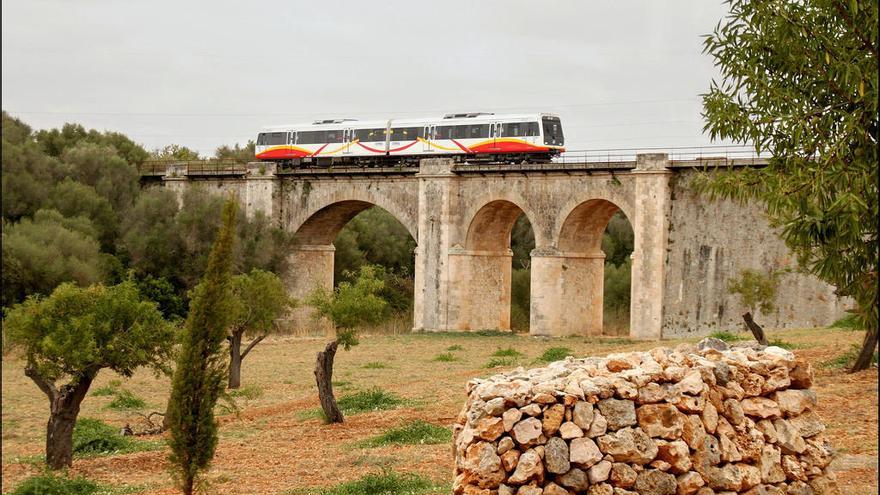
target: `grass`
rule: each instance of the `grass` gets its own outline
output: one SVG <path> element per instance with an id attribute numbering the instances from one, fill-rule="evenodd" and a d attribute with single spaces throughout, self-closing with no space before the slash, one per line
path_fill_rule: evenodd
<path id="1" fill-rule="evenodd" d="M 446 348 L 447 351 L 459 351 L 463 350 L 463 346 L 462 346 L 458 344 L 454 344 L 456 345 L 452 345 Z"/>
<path id="2" fill-rule="evenodd" d="M 822 367 L 839 369 L 844 368 L 848 368 L 852 366 L 857 358 L 861 350 L 861 345 L 857 344 L 852 344 L 849 350 L 842 354 L 830 360 L 823 362 Z M 875 351 L 872 357 L 872 364 L 878 364 L 878 353 Z"/>
<path id="3" fill-rule="evenodd" d="M 543 362 L 547 363 L 564 359 L 565 357 L 573 355 L 572 350 L 566 347 L 552 347 L 545 350 L 542 354 L 537 360 L 539 362 Z"/>
<path id="4" fill-rule="evenodd" d="M 452 362 L 460 360 L 460 359 L 451 353 L 442 353 L 435 356 L 432 360 L 440 362 Z"/>
<path id="5" fill-rule="evenodd" d="M 121 384 L 121 380 L 112 380 L 106 385 L 98 388 L 93 391 L 91 395 L 94 396 L 115 396 L 119 391 Z"/>
<path id="6" fill-rule="evenodd" d="M 791 343 L 780 339 L 774 339 L 769 342 L 769 346 L 774 346 L 782 348 L 787 350 L 798 349 L 803 348 L 803 345 Z"/>
<path id="7" fill-rule="evenodd" d="M 129 436 L 124 436 L 120 434 L 118 429 L 99 420 L 90 418 L 82 418 L 77 421 L 73 433 L 73 453 L 75 457 L 94 457 L 155 450 L 162 448 L 162 442 L 153 442 L 141 441 Z"/>
<path id="8" fill-rule="evenodd" d="M 708 337 L 717 339 L 721 340 L 725 342 L 731 342 L 740 341 L 745 339 L 736 334 L 726 331 L 716 331 L 709 334 Z"/>
<path id="9" fill-rule="evenodd" d="M 253 400 L 261 397 L 264 393 L 263 388 L 257 385 L 249 384 L 244 386 L 237 389 L 233 389 L 228 391 L 228 395 L 235 398 L 243 398 L 249 400 Z"/>
<path id="10" fill-rule="evenodd" d="M 356 414 L 364 412 L 382 410 L 393 409 L 406 403 L 407 401 L 390 392 L 374 386 L 373 388 L 341 397 L 337 403 L 341 411 L 345 414 Z"/>
<path id="11" fill-rule="evenodd" d="M 848 330 L 864 330 L 864 325 L 858 321 L 858 317 L 854 314 L 850 314 L 838 320 L 831 324 L 829 328 L 843 329 Z"/>
<path id="12" fill-rule="evenodd" d="M 417 495 L 432 493 L 440 493 L 444 490 L 448 492 L 449 487 L 440 487 L 425 477 L 412 473 L 401 474 L 388 470 L 384 470 L 380 473 L 368 474 L 357 480 L 341 483 L 327 489 L 311 489 L 291 491 L 287 493 L 299 495 Z"/>
<path id="13" fill-rule="evenodd" d="M 348 381 L 333 381 L 332 384 L 333 387 L 337 387 L 341 389 L 348 388 L 352 386 L 352 382 Z"/>
<path id="14" fill-rule="evenodd" d="M 146 407 L 146 402 L 142 399 L 131 392 L 127 390 L 119 390 L 116 394 L 115 398 L 107 405 L 107 408 L 115 410 L 125 410 L 142 409 Z"/>
<path id="15" fill-rule="evenodd" d="M 493 357 L 482 367 L 487 368 L 493 368 L 498 367 L 511 366 L 516 363 L 516 359 L 508 357 L 501 358 Z"/>
<path id="16" fill-rule="evenodd" d="M 410 445 L 428 445 L 445 443 L 450 442 L 452 437 L 449 429 L 442 427 L 421 420 L 417 420 L 392 429 L 391 429 L 377 436 L 358 443 L 359 447 L 379 447 L 393 444 Z"/>
<path id="17" fill-rule="evenodd" d="M 372 361 L 374 362 L 369 362 L 363 365 L 362 368 L 367 369 L 386 369 L 390 367 L 385 363 L 381 361 Z"/>
<path id="18" fill-rule="evenodd" d="M 523 357 L 524 354 L 516 350 L 511 347 L 506 347 L 508 348 L 500 349 L 500 348 L 493 353 L 492 356 L 497 357 L 507 357 L 516 358 Z"/>
<path id="19" fill-rule="evenodd" d="M 19 484 L 8 495 L 119 495 L 135 493 L 143 489 L 136 486 L 116 487 L 101 485 L 82 477 L 70 478 L 64 475 L 58 475 L 47 472 L 43 474 L 32 476 Z"/>

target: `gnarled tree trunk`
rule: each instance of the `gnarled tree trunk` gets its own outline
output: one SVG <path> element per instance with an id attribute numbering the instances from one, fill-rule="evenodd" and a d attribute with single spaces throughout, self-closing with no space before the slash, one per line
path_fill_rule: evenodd
<path id="1" fill-rule="evenodd" d="M 318 352 L 316 366 L 314 371 L 316 379 L 321 405 L 328 422 L 333 423 L 342 423 L 344 420 L 343 416 L 337 405 L 332 388 L 332 378 L 333 364 L 339 341 L 335 340 L 327 344 L 323 351 Z"/>
<path id="2" fill-rule="evenodd" d="M 72 435 L 81 404 L 92 382 L 97 374 L 97 370 L 90 370 L 75 378 L 71 383 L 58 388 L 50 381 L 44 378 L 34 367 L 28 366 L 25 371 L 26 376 L 32 379 L 47 396 L 50 402 L 50 416 L 47 426 L 46 449 L 46 462 L 49 468 L 58 470 L 72 465 Z"/>
<path id="3" fill-rule="evenodd" d="M 864 339 L 861 351 L 852 368 L 853 372 L 867 369 L 871 364 L 874 352 L 878 345 L 878 329 L 876 326 L 872 329 L 868 329 Z"/>
<path id="4" fill-rule="evenodd" d="M 766 337 L 762 328 L 754 321 L 752 316 L 750 312 L 746 312 L 742 316 L 747 326 L 754 336 L 757 341 L 762 345 L 766 346 L 770 344 L 766 338 Z"/>
<path id="5" fill-rule="evenodd" d="M 243 360 L 255 346 L 264 339 L 267 335 L 265 334 L 258 336 L 246 347 L 244 351 L 240 350 L 243 338 L 244 330 L 234 332 L 227 337 L 230 347 L 230 359 L 228 389 L 238 389 L 241 385 L 241 365 Z"/>

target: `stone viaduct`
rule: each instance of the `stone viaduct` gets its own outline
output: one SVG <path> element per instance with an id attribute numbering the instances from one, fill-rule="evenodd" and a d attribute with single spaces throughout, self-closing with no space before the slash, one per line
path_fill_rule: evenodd
<path id="1" fill-rule="evenodd" d="M 781 278 L 775 312 L 755 316 L 758 321 L 776 328 L 826 325 L 843 314 L 844 305 L 830 286 L 796 270 L 795 260 L 764 219 L 762 206 L 709 200 L 694 193 L 688 185 L 702 163 L 671 161 L 666 154 L 641 154 L 634 161 L 585 166 L 544 164 L 502 167 L 462 165 L 447 159 L 425 159 L 419 167 L 372 169 L 301 169 L 283 172 L 270 163 L 255 163 L 224 170 L 175 165 L 142 175 L 177 191 L 196 186 L 237 196 L 248 215 L 261 210 L 295 237 L 290 274 L 285 278 L 292 295 L 302 298 L 317 286 L 333 287 L 334 239 L 346 223 L 363 210 L 377 205 L 402 223 L 416 241 L 413 331 L 466 331 L 510 328 L 511 266 L 510 234 L 516 218 L 525 213 L 534 231 L 536 247 L 531 253 L 531 293 L 530 332 L 534 335 L 601 335 L 604 257 L 601 247 L 602 235 L 611 216 L 621 210 L 633 226 L 630 332 L 632 338 L 657 338 L 741 327 L 742 308 L 737 297 L 728 293 L 727 282 L 745 268 L 765 270 L 793 269 Z M 740 166 L 735 161 L 719 160 L 715 165 Z M 310 321 L 300 315 L 299 324 Z"/>

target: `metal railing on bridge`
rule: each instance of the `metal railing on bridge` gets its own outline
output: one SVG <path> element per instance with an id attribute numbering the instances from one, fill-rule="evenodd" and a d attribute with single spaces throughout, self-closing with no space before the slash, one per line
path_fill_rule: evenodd
<path id="1" fill-rule="evenodd" d="M 152 177 L 165 176 L 169 171 L 169 167 L 173 167 L 172 172 L 176 172 L 187 176 L 213 176 L 236 175 L 243 175 L 247 173 L 247 164 L 232 160 L 147 160 L 138 166 L 139 172 L 141 176 L 154 176 Z"/>

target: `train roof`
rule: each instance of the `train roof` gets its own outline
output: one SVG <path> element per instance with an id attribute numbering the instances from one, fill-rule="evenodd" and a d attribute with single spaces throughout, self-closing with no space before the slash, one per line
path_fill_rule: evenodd
<path id="1" fill-rule="evenodd" d="M 390 119 L 393 126 L 421 125 L 425 124 L 440 125 L 456 125 L 472 123 L 486 123 L 501 120 L 538 120 L 544 116 L 558 117 L 557 114 L 542 112 L 540 113 L 505 114 L 477 114 L 473 116 L 464 117 L 458 116 L 463 114 L 448 114 L 444 116 L 435 117 Z M 263 131 L 281 131 L 293 129 L 326 130 L 344 128 L 383 128 L 387 126 L 389 120 L 329 119 L 324 120 L 318 120 L 308 123 L 268 126 L 262 127 Z"/>

